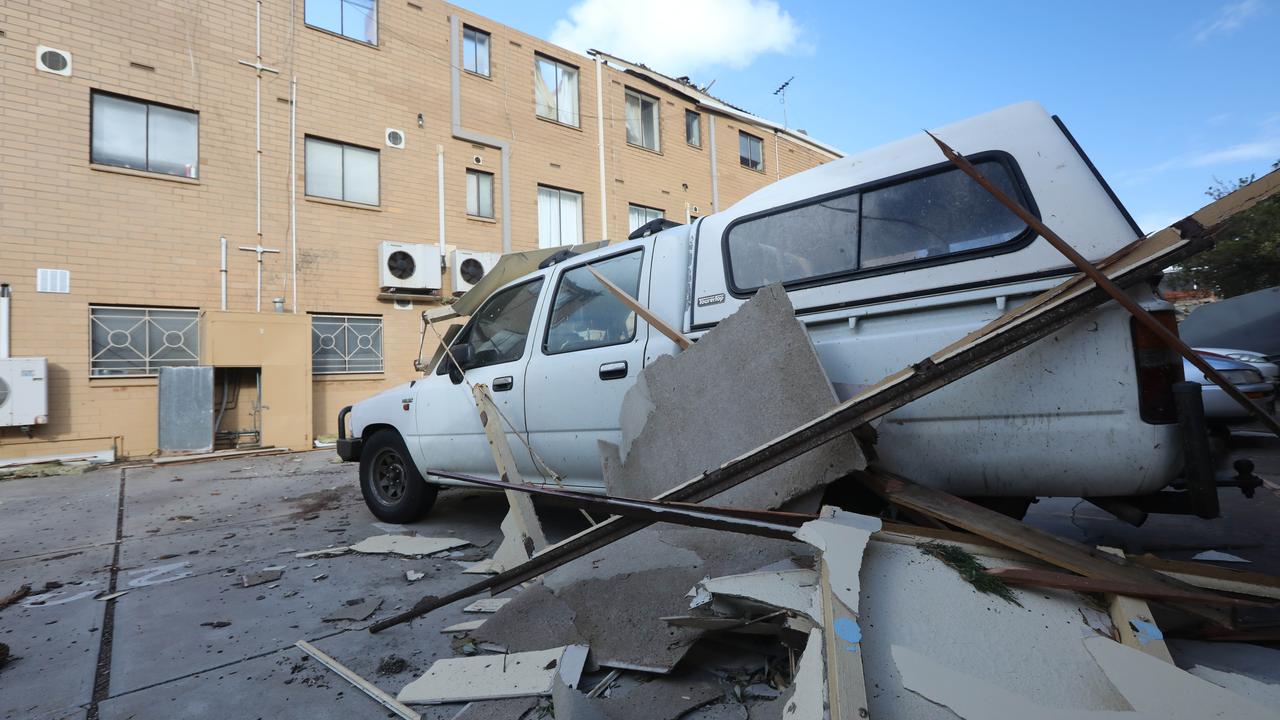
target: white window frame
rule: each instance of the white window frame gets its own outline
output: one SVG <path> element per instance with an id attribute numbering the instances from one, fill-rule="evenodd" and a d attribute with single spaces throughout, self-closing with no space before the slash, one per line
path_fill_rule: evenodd
<path id="1" fill-rule="evenodd" d="M 199 113 L 196 111 L 109 92 L 92 90 L 90 108 L 90 163 L 113 167 L 120 167 L 157 175 L 173 177 L 183 177 L 194 180 L 199 178 Z M 143 118 L 143 167 L 138 167 L 122 162 L 114 162 L 99 156 L 94 146 L 97 135 L 102 129 L 96 120 L 96 105 L 100 99 L 139 105 L 146 109 Z M 151 114 L 153 109 L 188 115 L 195 119 L 194 163 L 185 165 L 186 171 L 180 174 L 152 168 L 151 158 L 152 144 L 150 136 L 151 128 Z"/>
<path id="2" fill-rule="evenodd" d="M 582 243 L 583 239 L 583 194 L 579 192 L 546 185 L 538 185 L 539 248 L 548 248 Z M 576 218 L 571 215 L 570 220 L 576 222 L 576 226 L 573 230 L 577 237 L 565 242 L 565 204 L 566 197 L 576 198 L 577 211 Z M 543 206 L 544 197 L 556 203 L 553 214 L 550 207 L 545 213 Z M 555 237 L 548 237 L 552 232 Z"/>
<path id="3" fill-rule="evenodd" d="M 319 313 L 312 313 L 311 318 L 312 375 L 380 374 L 385 372 L 384 347 L 384 320 L 381 316 Z M 340 355 L 341 367 L 317 367 L 317 351 L 332 349 Z M 357 346 L 352 349 L 344 330 L 350 330 L 355 335 Z M 353 320 L 357 326 L 376 325 L 371 332 L 363 333 L 353 327 Z M 322 332 L 317 326 L 317 320 L 329 324 L 333 332 Z M 372 357 L 357 357 L 356 352 L 367 349 L 372 352 Z M 357 365 L 353 370 L 353 360 L 357 363 L 371 363 L 367 365 Z M 327 337 L 331 344 L 326 347 L 324 342 Z M 369 341 L 367 346 L 362 344 L 365 340 Z"/>
<path id="4" fill-rule="evenodd" d="M 89 375 L 91 379 L 133 377 L 156 377 L 161 367 L 179 367 L 199 365 L 199 309 L 134 306 L 89 305 Z M 120 348 L 137 356 L 132 358 L 107 358 L 102 356 L 114 348 Z M 94 348 L 94 331 L 99 328 L 106 333 L 107 346 Z M 170 348 L 179 350 L 188 357 L 172 358 L 159 358 L 158 354 Z M 136 370 L 124 364 L 115 366 L 125 372 L 108 372 L 113 368 L 112 363 L 140 363 L 142 368 Z M 152 348 L 152 329 L 160 333 L 160 347 Z M 185 333 L 193 329 L 195 337 L 194 347 L 186 341 Z M 133 332 L 140 329 L 142 336 L 140 346 L 133 342 Z M 108 320 L 124 321 L 115 326 L 109 325 Z M 161 322 L 173 323 L 167 329 Z"/>
<path id="5" fill-rule="evenodd" d="M 626 131 L 626 140 L 628 144 L 657 152 L 661 152 L 661 127 L 660 123 L 661 103 L 658 98 L 626 87 L 624 112 Z M 646 127 L 652 123 L 652 145 L 646 144 Z"/>
<path id="6" fill-rule="evenodd" d="M 467 25 L 463 25 L 463 70 L 484 77 L 491 77 L 491 53 L 492 37 L 489 32 Z M 483 37 L 483 44 L 479 41 Z M 483 56 L 483 63 L 479 62 Z M 470 43 L 470 52 L 467 51 Z"/>
<path id="7" fill-rule="evenodd" d="M 305 196 L 334 200 L 373 207 L 380 206 L 380 150 L 320 137 L 307 135 L 304 139 L 304 192 Z M 343 188 L 341 196 L 328 195 L 313 191 L 306 168 L 310 160 L 309 148 L 314 144 L 327 145 L 340 148 L 342 160 L 338 175 Z M 346 158 L 348 150 L 359 152 L 372 153 L 377 165 L 377 173 L 374 191 L 375 197 L 375 202 L 369 203 L 358 200 L 351 200 L 346 197 L 346 175 L 345 168 Z"/>
<path id="8" fill-rule="evenodd" d="M 754 135 L 741 130 L 739 131 L 740 151 L 740 165 L 745 168 L 759 172 L 764 172 L 765 168 L 763 152 L 763 138 Z M 744 139 L 747 143 L 747 148 L 758 148 L 758 157 L 753 157 L 750 153 L 743 155 L 743 145 Z"/>
<path id="9" fill-rule="evenodd" d="M 579 86 L 580 74 L 578 68 L 543 55 L 535 55 L 535 111 L 538 116 L 558 123 L 580 128 L 580 99 Z M 545 88 L 544 93 L 547 99 L 545 103 L 539 101 L 538 83 L 544 82 L 542 70 L 544 64 L 555 69 L 556 84 L 554 88 Z M 572 109 L 564 107 L 571 99 Z M 566 77 L 572 75 L 572 82 L 568 84 Z"/>
<path id="10" fill-rule="evenodd" d="M 489 219 L 495 219 L 494 202 L 494 173 L 467 168 L 466 173 L 466 212 L 468 216 Z M 485 184 L 483 180 L 487 180 L 487 199 L 488 213 L 485 212 Z"/>
<path id="11" fill-rule="evenodd" d="M 665 217 L 665 211 L 660 209 L 633 203 L 628 204 L 629 225 L 628 234 L 633 232 L 648 222 Z"/>
<path id="12" fill-rule="evenodd" d="M 702 148 L 701 135 L 701 113 L 687 109 L 685 111 L 685 132 L 686 142 L 689 146 Z M 690 127 L 694 130 L 692 139 L 690 136 Z M 692 126 L 689 124 L 691 119 L 694 121 Z"/>
<path id="13" fill-rule="evenodd" d="M 346 7 L 349 3 L 345 0 L 304 0 L 304 24 L 310 27 L 369 46 L 378 47 L 380 16 L 379 0 L 371 0 L 373 5 L 372 24 L 372 39 L 367 39 L 350 34 L 344 31 L 346 23 Z M 335 29 L 318 24 L 308 19 L 307 6 L 319 2 L 326 2 L 337 5 L 338 9 L 339 27 Z"/>

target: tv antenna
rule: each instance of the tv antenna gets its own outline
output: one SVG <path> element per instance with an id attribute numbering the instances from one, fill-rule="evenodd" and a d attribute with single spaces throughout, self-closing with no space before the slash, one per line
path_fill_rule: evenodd
<path id="1" fill-rule="evenodd" d="M 780 97 L 780 102 L 782 105 L 784 117 L 784 128 L 788 127 L 786 100 L 786 91 L 788 87 L 795 78 L 795 76 L 791 76 L 788 80 L 781 84 L 772 94 Z"/>

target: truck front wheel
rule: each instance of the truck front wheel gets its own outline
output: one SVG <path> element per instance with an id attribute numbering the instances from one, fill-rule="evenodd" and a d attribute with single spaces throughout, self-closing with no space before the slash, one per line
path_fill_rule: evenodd
<path id="1" fill-rule="evenodd" d="M 438 492 L 437 487 L 427 484 L 414 464 L 399 434 L 390 430 L 381 430 L 376 432 L 365 442 L 360 461 L 360 477 L 362 494 L 369 509 L 379 520 L 397 524 L 409 523 L 424 517 L 433 506 Z"/>

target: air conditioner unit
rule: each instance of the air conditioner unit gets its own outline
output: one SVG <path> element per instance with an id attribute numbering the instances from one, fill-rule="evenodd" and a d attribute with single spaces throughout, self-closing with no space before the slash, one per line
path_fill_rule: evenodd
<path id="1" fill-rule="evenodd" d="M 493 269 L 501 257 L 501 253 L 480 252 L 461 250 L 455 250 L 450 253 L 451 285 L 453 295 L 459 295 L 469 290 Z"/>
<path id="2" fill-rule="evenodd" d="M 70 52 L 40 45 L 36 48 L 36 66 L 38 70 L 64 76 L 70 76 L 72 72 L 72 57 Z"/>
<path id="3" fill-rule="evenodd" d="M 438 246 L 431 244 L 404 243 L 385 241 L 380 244 L 379 258 L 380 288 L 417 291 L 438 290 L 441 286 L 441 258 Z"/>
<path id="4" fill-rule="evenodd" d="M 47 358 L 0 358 L 0 427 L 28 426 L 47 423 Z"/>
<path id="5" fill-rule="evenodd" d="M 385 142 L 388 147 L 399 149 L 404 149 L 405 145 L 405 137 L 403 131 L 391 128 L 385 128 Z"/>

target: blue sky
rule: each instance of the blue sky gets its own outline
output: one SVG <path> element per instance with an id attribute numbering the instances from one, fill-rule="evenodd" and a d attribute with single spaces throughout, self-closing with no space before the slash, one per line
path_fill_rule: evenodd
<path id="1" fill-rule="evenodd" d="M 1018 101 L 1036 99 L 1065 122 L 1145 230 L 1152 231 L 1199 208 L 1212 181 L 1265 172 L 1280 156 L 1280 88 L 1275 77 L 1280 58 L 1280 0 L 1144 0 L 1064 3 L 969 0 L 962 2 L 802 2 L 763 0 L 542 0 L 536 3 L 501 0 L 461 0 L 466 7 L 508 25 L 580 50 L 593 46 L 701 83 L 716 80 L 710 92 L 759 115 L 782 122 L 782 107 L 772 92 L 794 74 L 787 98 L 788 123 L 850 153 Z M 645 16 L 663 18 L 661 24 L 647 24 Z"/>

